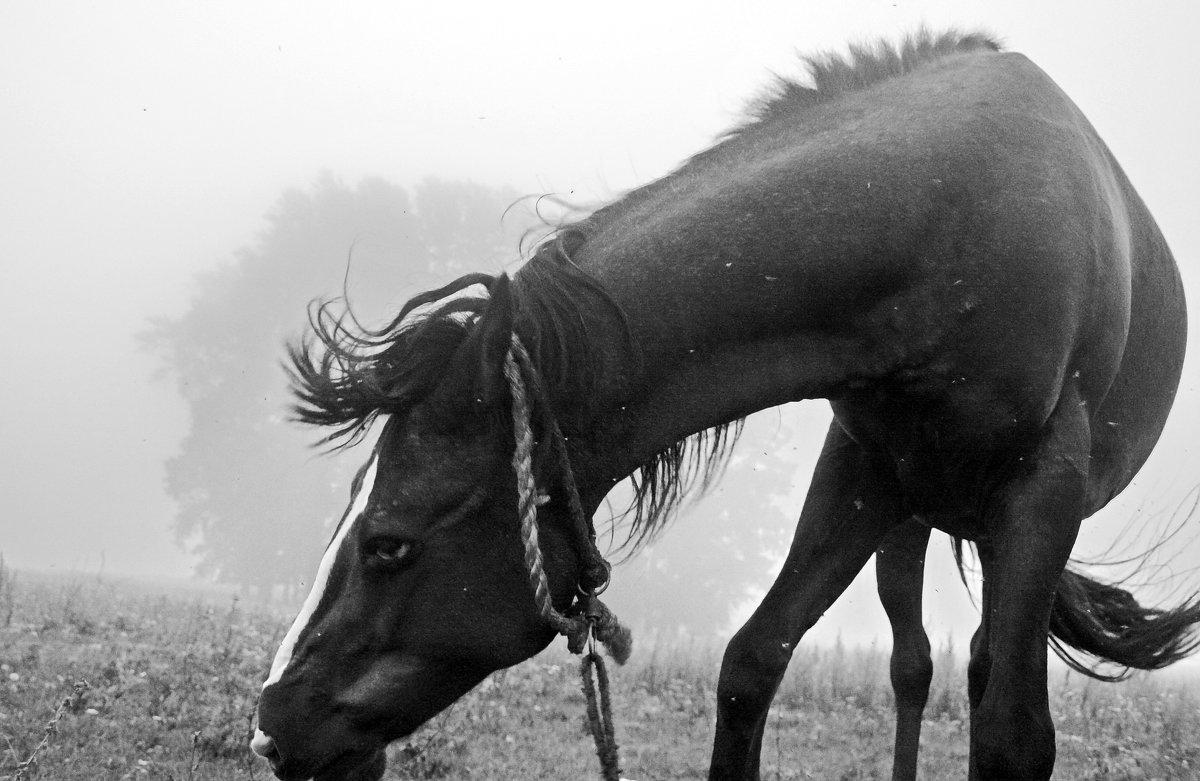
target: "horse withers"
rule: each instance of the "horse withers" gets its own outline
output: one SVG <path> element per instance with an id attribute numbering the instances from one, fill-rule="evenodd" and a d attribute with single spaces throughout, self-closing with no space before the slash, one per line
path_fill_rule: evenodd
<path id="1" fill-rule="evenodd" d="M 1195 648 L 1196 600 L 1170 610 L 1141 609 L 1127 592 L 1065 569 L 1082 522 L 1124 488 L 1149 454 L 1168 416 L 1182 364 L 1187 321 L 1180 278 L 1163 236 L 1115 160 L 1082 114 L 1040 69 L 982 36 L 920 34 L 899 45 L 852 50 L 851 57 L 809 60 L 815 88 L 784 81 L 742 124 L 669 175 L 556 232 L 514 276 L 474 274 L 412 300 L 389 326 L 368 332 L 319 314 L 310 340 L 291 351 L 298 417 L 353 442 L 379 419 L 382 429 L 301 611 L 277 653 L 261 697 L 255 748 L 283 779 L 378 779 L 387 743 L 412 731 L 493 671 L 530 657 L 562 630 L 546 617 L 570 614 L 578 591 L 594 590 L 596 553 L 583 529 L 616 481 L 635 477 L 634 541 L 656 532 L 696 475 L 717 470 L 746 414 L 793 400 L 826 398 L 834 414 L 783 570 L 755 613 L 730 642 L 720 673 L 711 779 L 755 779 L 768 707 L 796 644 L 878 549 L 881 593 L 897 638 L 893 667 L 898 709 L 895 778 L 914 778 L 921 712 L 928 689 L 928 645 L 920 629 L 921 568 L 929 526 L 976 544 L 983 572 L 982 616 L 969 661 L 970 777 L 1048 779 L 1056 756 L 1046 689 L 1047 639 L 1126 666 L 1161 667 Z M 527 355 L 529 437 L 513 424 L 517 395 L 506 373 L 518 344 Z"/>

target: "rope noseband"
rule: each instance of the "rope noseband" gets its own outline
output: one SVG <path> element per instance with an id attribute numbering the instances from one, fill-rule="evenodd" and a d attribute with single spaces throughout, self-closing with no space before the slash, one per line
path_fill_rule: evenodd
<path id="1" fill-rule="evenodd" d="M 600 641 L 618 664 L 625 664 L 632 650 L 631 634 L 598 598 L 609 584 L 612 569 L 596 547 L 594 528 L 583 510 L 566 448 L 565 438 L 552 416 L 547 413 L 544 427 L 557 457 L 562 484 L 565 492 L 583 566 L 576 597 L 565 612 L 559 612 L 553 605 L 538 538 L 537 508 L 550 501 L 550 496 L 539 492 L 533 467 L 534 441 L 530 394 L 547 409 L 530 356 L 515 332 L 505 359 L 504 371 L 512 397 L 512 413 L 515 448 L 512 463 L 517 478 L 518 508 L 527 575 L 539 614 L 557 632 L 567 637 L 569 651 L 581 654 L 590 636 Z M 586 698 L 589 721 L 605 781 L 618 781 L 620 776 L 618 753 L 608 691 L 608 679 L 603 660 L 592 648 L 584 657 L 581 668 L 582 686 Z M 594 666 L 599 684 L 597 694 L 591 671 Z"/>

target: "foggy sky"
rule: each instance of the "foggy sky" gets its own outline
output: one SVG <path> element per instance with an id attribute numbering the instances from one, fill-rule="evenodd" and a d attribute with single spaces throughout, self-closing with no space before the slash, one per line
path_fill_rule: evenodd
<path id="1" fill-rule="evenodd" d="M 450 4 L 340 3 L 336 9 L 282 2 L 221 5 L 153 2 L 3 4 L 0 13 L 0 285 L 4 301 L 3 380 L 0 384 L 0 551 L 10 566 L 92 573 L 187 575 L 188 561 L 169 536 L 172 504 L 162 488 L 162 461 L 176 451 L 187 426 L 187 411 L 171 383 L 153 381 L 154 364 L 135 342 L 150 317 L 178 314 L 188 303 L 194 274 L 230 260 L 234 250 L 253 243 L 264 214 L 286 187 L 307 187 L 324 170 L 350 184 L 371 175 L 408 186 L 430 175 L 567 195 L 577 202 L 600 203 L 668 171 L 728 127 L 772 73 L 798 74 L 797 52 L 839 49 L 848 41 L 900 34 L 921 24 L 989 29 L 1045 69 L 1090 117 L 1148 204 L 1177 255 L 1194 307 L 1200 300 L 1199 102 L 1194 83 L 1194 34 L 1200 15 L 1193 0 L 1139 4 L 1127 2 L 789 2 L 726 3 L 719 12 L 694 3 L 542 3 Z M 1192 441 L 1200 430 L 1200 351 L 1194 346 L 1167 433 L 1132 490 L 1092 525 L 1114 529 L 1136 509 L 1168 510 L 1199 482 Z M 853 638 L 865 636 L 861 624 L 871 585 L 865 580 L 830 617 Z M 945 571 L 930 589 L 955 591 L 953 612 L 963 614 L 965 598 Z M 803 413 L 813 421 L 812 456 L 820 445 L 823 416 L 819 409 Z M 1086 531 L 1081 550 L 1101 551 L 1111 538 Z M 781 492 L 803 493 L 806 475 L 781 477 Z"/>

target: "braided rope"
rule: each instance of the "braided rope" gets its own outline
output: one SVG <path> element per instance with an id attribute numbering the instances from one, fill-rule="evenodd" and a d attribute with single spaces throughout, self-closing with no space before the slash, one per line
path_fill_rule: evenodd
<path id="1" fill-rule="evenodd" d="M 553 607 L 538 538 L 537 506 L 546 501 L 546 497 L 539 497 L 532 462 L 534 442 L 530 420 L 531 412 L 525 384 L 518 360 L 528 363 L 529 355 L 515 334 L 512 344 L 506 355 L 504 369 L 512 396 L 512 411 L 515 445 L 512 463 L 517 479 L 518 511 L 527 575 L 539 613 L 557 631 L 564 634 L 572 628 L 570 621 Z"/>
<path id="2" fill-rule="evenodd" d="M 505 358 L 504 371 L 511 392 L 514 445 L 512 464 L 517 480 L 518 510 L 527 576 L 539 614 L 557 632 L 567 637 L 569 650 L 581 654 L 589 634 L 593 634 L 619 664 L 625 664 L 632 650 L 632 635 L 596 597 L 596 589 L 607 585 L 608 565 L 595 549 L 594 534 L 585 518 L 561 433 L 555 421 L 550 422 L 550 433 L 556 451 L 564 466 L 562 479 L 568 498 L 569 511 L 579 534 L 588 543 L 585 550 L 586 606 L 576 604 L 567 616 L 554 608 L 538 539 L 537 507 L 549 501 L 549 497 L 538 492 L 533 466 L 534 442 L 531 421 L 532 413 L 529 390 L 538 388 L 529 353 L 515 332 Z"/>

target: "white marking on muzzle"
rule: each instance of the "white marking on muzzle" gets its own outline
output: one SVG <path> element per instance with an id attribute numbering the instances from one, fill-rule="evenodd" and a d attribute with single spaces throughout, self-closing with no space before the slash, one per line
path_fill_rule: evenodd
<path id="1" fill-rule="evenodd" d="M 334 562 L 341 546 L 353 525 L 365 511 L 376 475 L 377 457 L 373 454 L 358 491 L 355 495 L 344 519 L 333 540 L 327 548 L 322 558 L 310 592 L 294 622 L 285 636 L 275 656 L 269 676 L 263 684 L 263 689 L 280 680 L 291 660 L 295 645 L 300 635 L 312 617 L 322 597 Z"/>
<path id="2" fill-rule="evenodd" d="M 259 729 L 256 727 L 254 735 L 250 744 L 252 751 L 260 757 L 267 758 L 274 754 L 276 750 L 275 745 L 273 740 Z"/>

